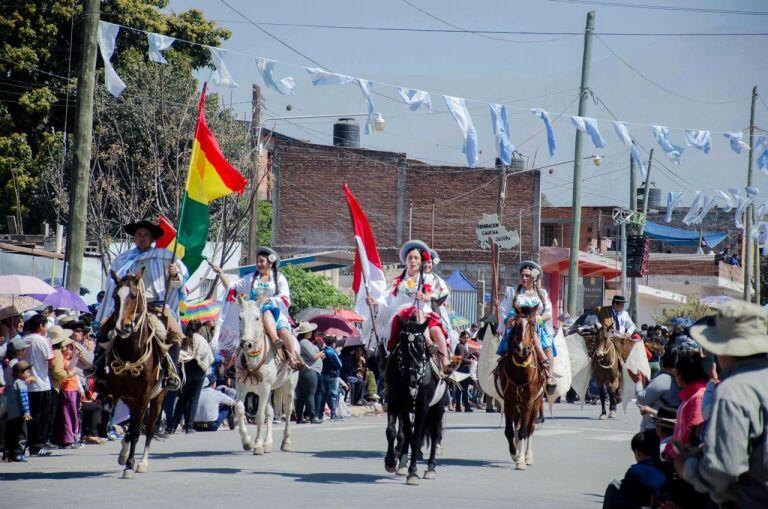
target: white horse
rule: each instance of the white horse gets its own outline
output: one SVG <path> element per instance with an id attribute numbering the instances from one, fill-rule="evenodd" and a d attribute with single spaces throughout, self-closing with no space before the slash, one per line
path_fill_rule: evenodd
<path id="1" fill-rule="evenodd" d="M 253 450 L 253 454 L 260 455 L 271 451 L 273 443 L 272 427 L 275 411 L 270 400 L 273 392 L 278 415 L 284 418 L 285 427 L 281 450 L 290 451 L 290 420 L 299 373 L 291 369 L 288 362 L 277 358 L 275 348 L 267 337 L 263 327 L 261 311 L 261 302 L 250 300 L 240 300 L 240 326 L 241 340 L 235 363 L 236 371 L 236 424 L 244 450 Z M 250 391 L 258 395 L 257 429 L 253 444 L 247 430 L 244 405 L 245 397 Z M 262 428 L 266 420 L 266 436 L 262 438 Z"/>

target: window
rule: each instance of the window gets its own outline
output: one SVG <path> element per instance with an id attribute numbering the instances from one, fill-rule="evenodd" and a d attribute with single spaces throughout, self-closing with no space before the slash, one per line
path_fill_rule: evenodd
<path id="1" fill-rule="evenodd" d="M 541 231 L 541 245 L 546 246 L 552 246 L 555 240 L 556 230 L 556 224 L 542 224 Z"/>

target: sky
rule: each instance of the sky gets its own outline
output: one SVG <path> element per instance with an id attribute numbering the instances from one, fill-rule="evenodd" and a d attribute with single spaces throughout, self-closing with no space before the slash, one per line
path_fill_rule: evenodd
<path id="1" fill-rule="evenodd" d="M 481 166 L 492 166 L 496 155 L 487 102 L 508 104 L 513 145 L 526 159 L 527 168 L 542 168 L 542 190 L 554 205 L 571 204 L 575 129 L 569 115 L 576 115 L 584 35 L 481 35 L 469 33 L 377 31 L 260 25 L 281 41 L 262 33 L 252 22 L 450 29 L 446 22 L 467 30 L 497 30 L 539 32 L 583 32 L 588 10 L 597 12 L 589 84 L 592 93 L 585 115 L 596 118 L 608 147 L 597 149 L 584 137 L 584 155 L 600 154 L 601 166 L 584 161 L 583 204 L 627 206 L 629 199 L 629 153 L 615 135 L 611 119 L 625 120 L 645 159 L 651 146 L 656 148 L 651 180 L 661 191 L 689 191 L 682 204 L 689 204 L 695 192 L 746 186 L 748 155 L 733 153 L 722 132 L 748 128 L 751 90 L 756 85 L 766 96 L 757 102 L 755 125 L 768 130 L 768 36 L 661 36 L 652 34 L 768 32 L 768 15 L 684 11 L 609 6 L 605 3 L 768 12 L 768 2 L 744 0 L 723 1 L 654 0 L 538 1 L 482 0 L 462 2 L 439 0 L 278 0 L 170 0 L 169 10 L 201 9 L 209 19 L 218 20 L 234 34 L 223 45 L 226 63 L 239 88 L 218 90 L 241 118 L 250 119 L 251 83 L 262 86 L 265 108 L 262 117 L 366 112 L 366 103 L 356 85 L 313 87 L 303 66 L 322 66 L 332 71 L 374 81 L 375 98 L 376 109 L 387 121 L 385 132 L 361 136 L 361 147 L 408 153 L 409 157 L 435 164 L 465 165 L 461 133 L 445 107 L 441 94 L 466 98 L 479 138 Z M 673 143 L 685 146 L 682 129 L 712 130 L 712 148 L 709 155 L 688 146 L 679 166 L 666 159 L 651 135 L 648 124 L 670 126 Z M 318 143 L 331 144 L 333 119 L 266 121 L 265 126 L 295 137 Z M 254 55 L 277 60 L 276 76 L 296 78 L 296 94 L 288 97 L 265 87 L 257 71 Z M 394 84 L 431 92 L 434 112 L 412 112 L 398 98 Z M 529 107 L 545 108 L 553 118 L 562 113 L 554 125 L 558 151 L 550 158 L 541 122 L 528 112 Z M 755 168 L 753 183 L 768 196 L 768 176 Z M 199 74 L 208 79 L 210 70 Z"/>

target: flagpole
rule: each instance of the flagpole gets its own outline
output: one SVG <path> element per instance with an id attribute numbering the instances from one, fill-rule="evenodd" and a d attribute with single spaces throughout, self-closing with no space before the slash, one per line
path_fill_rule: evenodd
<path id="1" fill-rule="evenodd" d="M 169 267 L 175 264 L 177 257 L 177 252 L 179 241 L 179 237 L 184 211 L 184 202 L 187 197 L 183 197 L 177 214 L 176 231 L 176 239 L 175 237 L 171 260 Z M 163 303 L 160 311 L 164 314 L 168 299 L 170 280 L 170 275 L 168 272 L 165 279 L 165 289 Z M 201 102 L 204 101 L 207 88 L 207 82 L 204 82 L 203 88 L 201 94 Z M 198 114 L 198 118 L 199 120 L 200 111 L 204 103 L 199 105 Z M 195 130 L 195 138 L 197 134 L 198 121 L 196 121 Z M 187 179 L 189 178 L 189 172 L 192 168 L 188 168 Z"/>

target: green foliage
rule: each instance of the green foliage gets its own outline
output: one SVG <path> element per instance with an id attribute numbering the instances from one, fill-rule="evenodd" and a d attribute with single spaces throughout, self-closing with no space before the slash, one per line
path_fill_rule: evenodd
<path id="1" fill-rule="evenodd" d="M 76 87 L 82 38 L 82 2 L 67 0 L 26 0 L 0 2 L 0 136 L 3 140 L 1 157 L 5 158 L 6 168 L 0 170 L 0 217 L 16 211 L 17 201 L 25 205 L 25 224 L 38 224 L 41 219 L 53 221 L 66 218 L 66 201 L 58 198 L 59 207 L 50 207 L 51 185 L 64 190 L 68 188 L 66 176 L 69 172 L 71 144 L 66 152 L 64 140 L 70 140 L 75 128 Z M 101 19 L 144 30 L 166 34 L 176 38 L 217 47 L 221 41 L 230 37 L 230 32 L 205 19 L 202 12 L 195 9 L 180 13 L 165 10 L 169 0 L 115 0 L 101 3 Z M 123 79 L 138 66 L 148 64 L 146 34 L 122 29 L 112 62 Z M 178 43 L 164 53 L 172 66 L 181 63 L 186 72 L 210 65 L 210 56 L 205 48 Z M 126 94 L 143 95 L 147 101 L 163 96 L 159 88 L 149 88 L 139 81 Z M 6 185 L 9 164 L 14 167 L 19 186 Z M 100 58 L 97 67 L 97 92 L 103 95 L 102 66 Z M 126 159 L 133 156 L 132 147 L 127 144 L 128 150 L 121 155 Z M 152 131 L 158 143 L 165 142 L 160 132 Z M 196 84 L 191 78 L 182 81 Z M 109 98 L 118 103 L 124 100 Z M 191 109 L 197 105 L 193 99 Z"/>
<path id="2" fill-rule="evenodd" d="M 259 200 L 258 205 L 258 246 L 270 246 L 272 238 L 272 219 L 273 215 L 271 202 L 266 200 Z"/>
<path id="3" fill-rule="evenodd" d="M 715 309 L 703 304 L 694 296 L 687 296 L 687 304 L 682 304 L 678 306 L 664 309 L 660 315 L 654 315 L 653 318 L 658 324 L 667 325 L 673 318 L 684 317 L 691 318 L 694 322 L 704 317 L 716 314 Z"/>
<path id="4" fill-rule="evenodd" d="M 328 279 L 322 275 L 304 270 L 291 265 L 287 265 L 280 268 L 287 279 L 290 287 L 292 304 L 290 308 L 291 316 L 295 316 L 302 311 L 311 307 L 351 309 L 352 301 L 350 297 L 332 286 Z"/>

